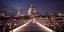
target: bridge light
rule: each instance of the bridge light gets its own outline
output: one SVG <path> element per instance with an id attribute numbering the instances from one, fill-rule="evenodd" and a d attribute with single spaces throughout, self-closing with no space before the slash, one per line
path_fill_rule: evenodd
<path id="1" fill-rule="evenodd" d="M 36 23 L 42 27 L 44 27 L 47 31 L 54 32 L 56 32 L 48 28 L 37 22 Z"/>
<path id="2" fill-rule="evenodd" d="M 29 22 L 25 24 L 20 26 L 21 27 L 17 27 L 16 29 L 9 31 L 12 32 L 12 31 L 15 32 L 18 30 L 20 30 L 18 29 L 25 26 L 29 23 L 31 22 Z"/>

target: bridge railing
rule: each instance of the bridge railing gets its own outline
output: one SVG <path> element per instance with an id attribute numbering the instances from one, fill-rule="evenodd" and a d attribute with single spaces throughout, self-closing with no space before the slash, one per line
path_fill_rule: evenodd
<path id="1" fill-rule="evenodd" d="M 7 20 L 6 24 L 4 25 L 3 32 L 11 31 L 12 30 L 28 22 L 30 20 Z"/>
<path id="2" fill-rule="evenodd" d="M 62 32 L 64 30 L 63 26 L 64 28 L 64 21 L 58 21 L 54 20 L 52 21 L 48 19 L 49 20 L 36 20 L 36 21 L 45 26 L 57 32 L 60 31 L 58 32 Z"/>
<path id="3" fill-rule="evenodd" d="M 25 24 L 26 23 L 29 22 L 29 20 L 7 20 L 6 24 L 4 25 L 3 31 L 6 32 L 6 29 L 8 29 L 8 31 L 10 31 L 18 27 L 21 25 Z M 40 20 L 39 18 L 38 20 L 36 19 L 37 22 L 39 22 L 41 24 L 51 29 L 56 30 L 58 26 L 59 27 L 60 31 L 63 31 L 61 30 L 62 28 L 61 27 L 62 26 L 61 23 L 60 24 L 58 22 L 61 22 L 61 21 L 56 21 L 55 19 L 54 21 L 51 21 L 48 19 L 48 20 Z M 63 21 L 62 21 L 63 22 Z M 8 28 L 7 28 L 8 27 Z"/>

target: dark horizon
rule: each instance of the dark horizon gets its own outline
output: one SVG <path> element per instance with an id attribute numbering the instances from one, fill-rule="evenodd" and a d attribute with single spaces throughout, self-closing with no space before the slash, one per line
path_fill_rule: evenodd
<path id="1" fill-rule="evenodd" d="M 64 14 L 64 1 L 62 0 L 0 0 L 0 11 L 6 11 L 7 15 L 15 14 L 16 15 L 18 10 L 22 11 L 21 12 L 21 14 L 27 14 L 30 6 L 32 3 L 35 9 L 37 13 L 38 12 L 42 14 L 46 14 L 44 13 L 47 12 L 50 14 L 55 13 L 60 13 Z"/>

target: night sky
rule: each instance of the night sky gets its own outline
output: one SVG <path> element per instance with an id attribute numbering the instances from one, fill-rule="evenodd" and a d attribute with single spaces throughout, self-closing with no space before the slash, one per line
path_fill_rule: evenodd
<path id="1" fill-rule="evenodd" d="M 36 11 L 42 14 L 44 14 L 46 12 L 50 13 L 48 14 L 56 13 L 60 13 L 64 14 L 64 1 L 62 0 L 0 0 L 0 11 L 6 11 L 7 15 L 10 15 L 15 14 L 16 16 L 17 11 L 20 10 L 21 12 L 21 14 L 27 14 L 30 6 L 32 3 Z"/>

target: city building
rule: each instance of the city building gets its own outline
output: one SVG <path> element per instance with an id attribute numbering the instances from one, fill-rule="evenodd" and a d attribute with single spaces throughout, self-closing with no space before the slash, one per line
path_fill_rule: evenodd
<path id="1" fill-rule="evenodd" d="M 29 7 L 28 15 L 24 14 L 21 14 L 20 10 L 19 9 L 16 15 L 17 16 L 6 16 L 6 11 L 0 11 L 0 18 L 3 19 L 13 19 L 11 18 L 16 19 L 22 19 L 20 18 L 28 19 L 26 18 L 35 19 L 33 18 L 44 20 L 49 20 L 53 21 L 55 18 L 56 21 L 60 21 L 58 20 L 63 21 L 64 21 L 64 14 L 58 13 L 59 14 L 54 13 L 51 15 L 48 14 L 48 12 L 45 12 L 45 15 L 41 15 L 38 11 L 37 13 L 33 5 L 31 3 L 30 9 Z M 1 17 L 2 16 L 4 17 Z"/>
<path id="2" fill-rule="evenodd" d="M 6 11 L 0 11 L 0 16 L 6 16 Z"/>
<path id="3" fill-rule="evenodd" d="M 21 14 L 19 9 L 17 15 L 18 16 L 22 15 Z"/>

